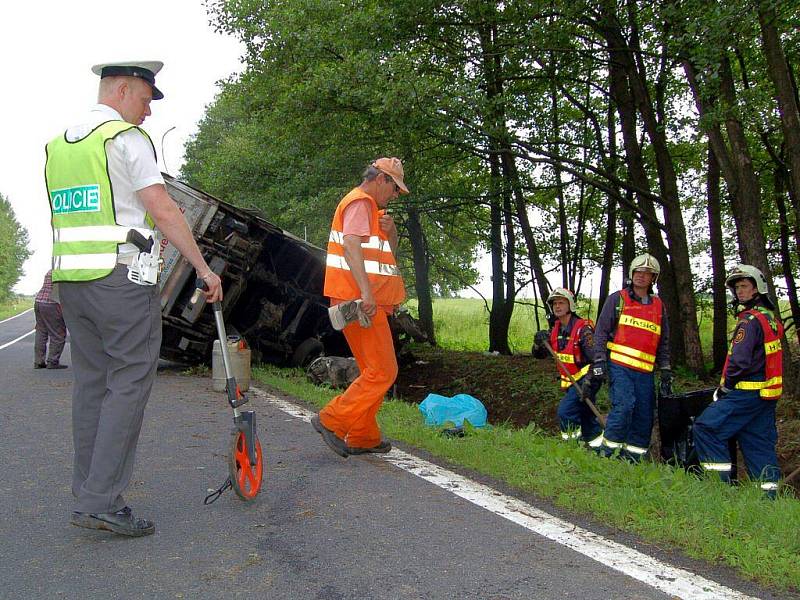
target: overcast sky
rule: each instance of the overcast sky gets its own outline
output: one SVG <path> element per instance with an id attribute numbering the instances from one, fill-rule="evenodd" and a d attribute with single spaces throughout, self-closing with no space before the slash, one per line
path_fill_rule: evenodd
<path id="1" fill-rule="evenodd" d="M 44 183 L 44 145 L 71 124 L 96 101 L 98 78 L 90 70 L 93 64 L 121 60 L 161 60 L 166 64 L 157 77 L 157 84 L 166 97 L 151 104 L 153 114 L 143 124 L 155 143 L 161 169 L 176 175 L 182 163 L 184 142 L 195 132 L 199 121 L 218 90 L 216 82 L 240 71 L 243 49 L 235 39 L 213 32 L 202 0 L 140 0 L 133 2 L 87 0 L 11 2 L 0 7 L 0 51 L 2 70 L 0 101 L 3 140 L 0 144 L 0 193 L 10 200 L 18 221 L 28 230 L 33 255 L 24 265 L 25 272 L 14 291 L 25 294 L 36 293 L 51 260 L 50 214 Z"/>

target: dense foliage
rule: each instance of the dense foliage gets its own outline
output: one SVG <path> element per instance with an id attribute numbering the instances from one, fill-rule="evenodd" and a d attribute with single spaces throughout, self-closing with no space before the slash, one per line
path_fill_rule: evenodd
<path id="1" fill-rule="evenodd" d="M 9 201 L 0 193 L 0 302 L 6 301 L 11 294 L 11 290 L 21 276 L 23 263 L 31 255 L 28 246 L 28 233 L 18 222 Z"/>
<path id="2" fill-rule="evenodd" d="M 208 0 L 209 11 L 218 28 L 244 41 L 246 68 L 240 76 L 225 82 L 188 149 L 184 175 L 193 183 L 234 202 L 260 208 L 275 222 L 322 245 L 336 201 L 355 183 L 362 168 L 374 157 L 393 154 L 404 159 L 412 194 L 398 202 L 403 257 L 423 315 L 431 314 L 424 294 L 446 294 L 476 281 L 471 265 L 479 252 L 491 253 L 493 290 L 489 349 L 508 353 L 508 326 L 519 290 L 531 281 L 539 298 L 549 293 L 548 273 L 560 272 L 563 285 L 604 298 L 636 253 L 648 250 L 663 263 L 660 292 L 670 310 L 674 354 L 699 374 L 706 368 L 697 331 L 697 294 L 710 292 L 725 324 L 724 271 L 739 261 L 755 264 L 779 284 L 778 293 L 790 301 L 793 318 L 800 319 L 795 280 L 800 242 L 800 142 L 800 112 L 793 70 L 800 55 L 800 0 L 661 0 L 652 3 L 635 0 L 458 0 Z M 600 290 L 586 290 L 587 275 L 598 268 L 603 274 Z M 722 327 L 715 338 L 715 367 L 726 341 Z"/>

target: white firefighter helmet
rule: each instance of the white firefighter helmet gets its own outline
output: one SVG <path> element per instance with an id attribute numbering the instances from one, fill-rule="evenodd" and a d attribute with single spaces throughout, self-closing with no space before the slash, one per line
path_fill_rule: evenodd
<path id="1" fill-rule="evenodd" d="M 575 313 L 576 309 L 574 294 L 569 290 L 565 288 L 560 287 L 554 289 L 548 297 L 546 301 L 552 308 L 552 303 L 554 299 L 558 298 L 562 298 L 568 300 L 569 308 L 570 312 Z"/>
<path id="2" fill-rule="evenodd" d="M 634 271 L 644 271 L 653 273 L 654 275 L 653 283 L 657 282 L 660 271 L 660 265 L 657 259 L 653 256 L 647 253 L 645 253 L 634 258 L 631 263 L 629 269 L 629 278 L 632 279 Z"/>
<path id="3" fill-rule="evenodd" d="M 741 279 L 749 279 L 753 280 L 758 292 L 763 295 L 768 294 L 768 289 L 767 282 L 761 270 L 751 265 L 740 264 L 733 268 L 726 278 L 726 285 L 736 298 L 735 286 L 735 282 Z"/>

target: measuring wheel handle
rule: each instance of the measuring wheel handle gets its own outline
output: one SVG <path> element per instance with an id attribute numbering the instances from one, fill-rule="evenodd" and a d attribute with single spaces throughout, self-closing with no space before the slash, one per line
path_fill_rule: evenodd
<path id="1" fill-rule="evenodd" d="M 215 301 L 212 305 L 223 362 L 226 379 L 226 387 L 227 399 L 230 406 L 235 409 L 247 403 L 248 398 L 240 389 L 233 374 L 227 346 L 227 338 L 222 311 L 222 306 L 220 301 Z M 200 278 L 195 279 L 195 292 L 191 299 L 192 304 L 196 303 L 200 295 L 200 291 L 207 289 L 207 284 Z"/>
<path id="2" fill-rule="evenodd" d="M 237 408 L 247 403 L 249 399 L 246 394 L 242 393 L 234 377 L 230 377 L 226 379 L 226 386 L 227 398 L 229 405 L 233 408 Z"/>

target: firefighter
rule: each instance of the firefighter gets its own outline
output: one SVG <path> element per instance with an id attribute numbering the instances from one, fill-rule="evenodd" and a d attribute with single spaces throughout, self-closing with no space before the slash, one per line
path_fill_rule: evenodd
<path id="1" fill-rule="evenodd" d="M 594 336 L 594 325 L 591 320 L 577 316 L 574 296 L 572 292 L 564 288 L 556 288 L 546 300 L 556 320 L 550 332 L 540 330 L 535 337 L 534 356 L 538 358 L 550 357 L 544 345 L 546 341 L 556 353 L 558 359 L 583 390 L 589 399 L 593 400 L 599 386 L 587 376 L 595 355 Z M 567 390 L 558 407 L 558 414 L 562 439 L 567 440 L 579 439 L 594 448 L 599 446 L 603 437 L 601 427 L 594 414 L 582 399 L 570 380 L 557 365 L 562 390 Z"/>
<path id="2" fill-rule="evenodd" d="M 732 476 L 728 440 L 736 438 L 744 456 L 748 474 L 753 479 L 758 480 L 767 497 L 775 498 L 780 476 L 776 452 L 777 431 L 776 426 L 776 404 L 782 393 L 782 345 L 783 327 L 775 315 L 775 306 L 767 294 L 767 283 L 762 272 L 752 265 L 739 265 L 727 276 L 726 283 L 741 309 L 723 369 L 720 384 L 714 395 L 714 400 L 694 423 L 695 446 L 702 466 L 705 470 L 717 472 L 723 481 L 729 482 Z"/>
<path id="3" fill-rule="evenodd" d="M 331 400 L 312 420 L 312 425 L 331 449 L 344 458 L 357 454 L 390 452 L 391 443 L 382 439 L 376 416 L 385 395 L 396 379 L 398 368 L 388 317 L 405 298 L 405 288 L 395 260 L 398 238 L 393 218 L 386 211 L 387 205 L 401 194 L 408 194 L 402 162 L 397 158 L 384 157 L 374 161 L 364 172 L 362 182 L 341 200 L 334 214 L 327 250 L 324 294 L 330 298 L 332 305 L 358 299 L 367 319 L 350 322 L 342 330 L 361 373 L 344 392 Z"/>
<path id="4" fill-rule="evenodd" d="M 625 288 L 609 295 L 599 316 L 595 333 L 595 346 L 598 350 L 590 372 L 596 386 L 608 377 L 611 406 L 600 450 L 601 454 L 609 457 L 618 451 L 620 457 L 636 462 L 640 461 L 648 450 L 653 426 L 655 403 L 655 385 L 654 368 L 660 368 L 662 389 L 670 389 L 672 374 L 670 367 L 668 322 L 662 300 L 652 292 L 661 269 L 658 261 L 648 253 L 633 259 L 629 269 L 629 280 Z"/>

